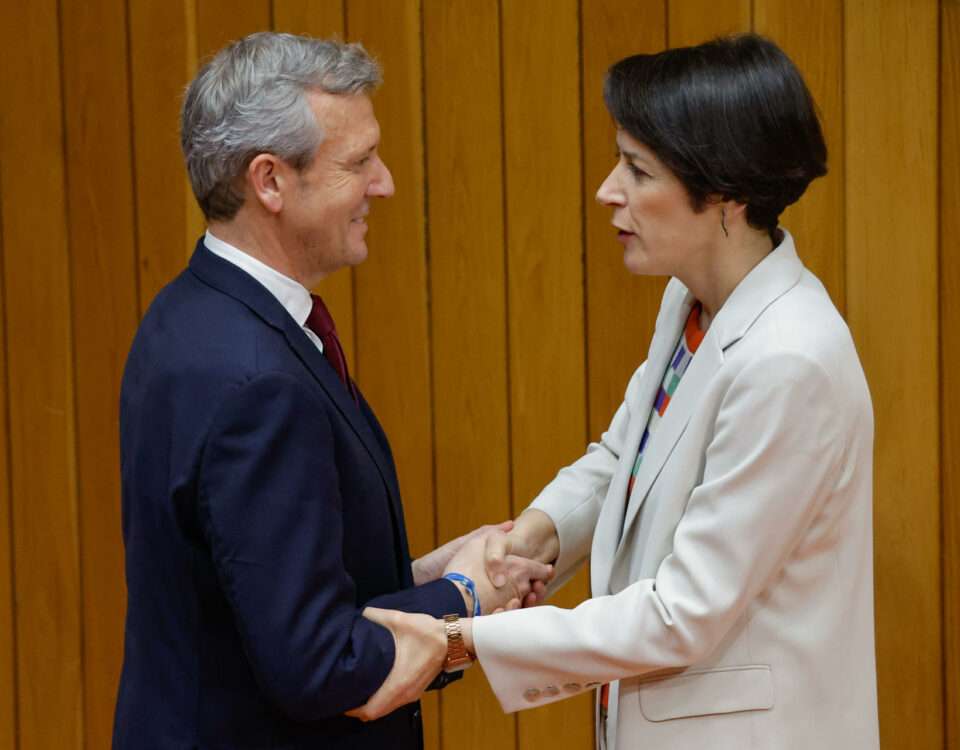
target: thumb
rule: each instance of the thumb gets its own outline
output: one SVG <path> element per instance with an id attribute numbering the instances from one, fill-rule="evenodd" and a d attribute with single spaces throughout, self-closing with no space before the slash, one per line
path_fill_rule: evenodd
<path id="1" fill-rule="evenodd" d="M 511 549 L 511 543 L 507 534 L 495 533 L 489 535 L 485 541 L 485 569 L 488 577 L 495 587 L 500 588 L 506 583 L 506 558 Z"/>

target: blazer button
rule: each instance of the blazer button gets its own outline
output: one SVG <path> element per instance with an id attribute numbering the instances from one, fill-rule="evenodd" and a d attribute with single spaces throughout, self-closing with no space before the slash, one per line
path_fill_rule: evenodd
<path id="1" fill-rule="evenodd" d="M 549 685 L 544 688 L 543 693 L 547 696 L 552 697 L 558 695 L 560 691 L 558 687 L 554 685 Z"/>
<path id="2" fill-rule="evenodd" d="M 565 691 L 569 693 L 575 693 L 581 691 L 581 684 L 574 682 L 570 682 L 572 683 L 567 683 L 563 686 Z"/>
<path id="3" fill-rule="evenodd" d="M 531 687 L 524 691 L 523 696 L 528 702 L 534 702 L 540 697 L 541 693 L 539 689 Z"/>

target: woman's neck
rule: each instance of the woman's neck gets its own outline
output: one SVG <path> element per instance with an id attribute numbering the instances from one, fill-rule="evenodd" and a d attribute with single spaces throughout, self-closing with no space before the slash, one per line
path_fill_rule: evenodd
<path id="1" fill-rule="evenodd" d="M 712 320 L 738 285 L 773 249 L 774 244 L 768 232 L 746 228 L 738 232 L 732 232 L 711 250 L 706 263 L 696 269 L 689 279 L 681 279 L 702 305 L 700 324 L 702 330 L 707 330 Z"/>

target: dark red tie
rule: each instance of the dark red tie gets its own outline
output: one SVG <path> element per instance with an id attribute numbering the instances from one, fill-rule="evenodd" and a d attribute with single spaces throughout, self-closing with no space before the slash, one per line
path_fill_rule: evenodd
<path id="1" fill-rule="evenodd" d="M 353 397 L 357 401 L 357 394 L 349 376 L 346 359 L 337 334 L 334 321 L 322 299 L 317 295 L 311 295 L 312 301 L 312 308 L 306 322 L 307 327 L 317 334 L 323 344 L 323 353 Z"/>

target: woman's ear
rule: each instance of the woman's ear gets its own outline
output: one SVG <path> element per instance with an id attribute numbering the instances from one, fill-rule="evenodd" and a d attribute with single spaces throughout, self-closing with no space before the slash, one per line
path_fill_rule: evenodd
<path id="1" fill-rule="evenodd" d="M 285 165 L 277 156 L 267 153 L 260 153 L 250 163 L 246 172 L 246 178 L 252 194 L 268 212 L 274 214 L 279 213 L 283 206 L 283 190 L 287 177 L 285 173 Z"/>

